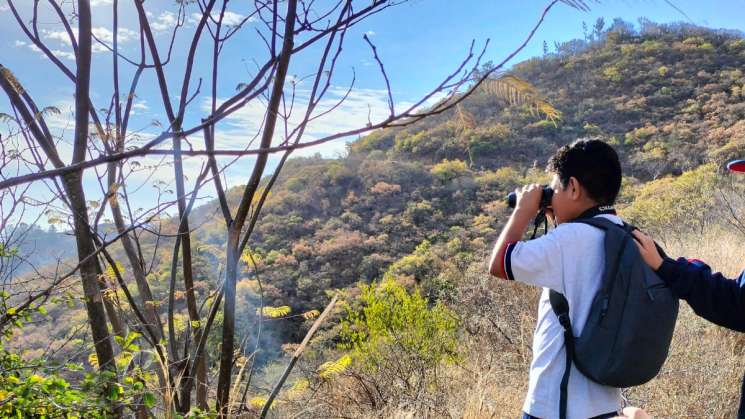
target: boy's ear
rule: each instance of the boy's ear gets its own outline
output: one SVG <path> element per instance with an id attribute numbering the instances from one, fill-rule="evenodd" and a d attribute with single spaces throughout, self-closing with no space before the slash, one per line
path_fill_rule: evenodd
<path id="1" fill-rule="evenodd" d="M 567 189 L 570 195 L 571 199 L 576 201 L 581 199 L 584 191 L 581 185 L 578 180 L 574 177 L 570 177 L 569 181 L 567 185 Z"/>

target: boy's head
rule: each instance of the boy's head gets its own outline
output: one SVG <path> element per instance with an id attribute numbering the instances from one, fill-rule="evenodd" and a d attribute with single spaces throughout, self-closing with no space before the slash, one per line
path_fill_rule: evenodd
<path id="1" fill-rule="evenodd" d="M 552 210 L 557 223 L 569 221 L 575 218 L 591 207 L 599 205 L 613 205 L 620 190 L 622 176 L 620 162 L 617 154 L 611 146 L 599 140 L 579 139 L 568 145 L 561 147 L 549 161 L 547 170 L 554 175 L 551 185 L 555 192 L 552 201 Z"/>

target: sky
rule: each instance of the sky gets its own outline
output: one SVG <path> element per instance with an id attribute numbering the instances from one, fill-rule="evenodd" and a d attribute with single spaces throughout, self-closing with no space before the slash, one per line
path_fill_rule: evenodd
<path id="1" fill-rule="evenodd" d="M 354 86 L 346 101 L 332 112 L 309 126 L 304 141 L 366 125 L 369 116 L 373 123 L 386 116 L 388 107 L 384 79 L 362 35 L 368 35 L 384 64 L 398 110 L 416 101 L 435 86 L 464 59 L 473 40 L 479 50 L 489 40 L 484 61 L 500 62 L 521 44 L 537 21 L 548 2 L 533 0 L 511 1 L 485 0 L 411 0 L 366 19 L 349 32 L 326 100 L 320 104 L 320 109 L 330 109 L 345 94 L 354 76 Z M 531 41 L 508 65 L 543 54 L 544 40 L 552 50 L 554 43 L 583 37 L 583 21 L 590 27 L 601 16 L 608 27 L 615 17 L 636 23 L 641 16 L 658 23 L 685 22 L 708 27 L 745 30 L 745 1 L 739 0 L 701 2 L 693 0 L 620 0 L 589 2 L 590 11 L 582 11 L 560 3 L 551 10 Z M 61 115 L 50 115 L 49 125 L 54 135 L 60 139 L 59 147 L 63 158 L 69 161 L 73 121 L 74 86 L 28 40 L 15 20 L 5 0 L 0 0 L 0 63 L 12 71 L 41 107 L 54 106 L 60 109 Z M 217 101 L 222 101 L 234 94 L 237 84 L 248 81 L 267 51 L 255 33 L 258 22 L 249 20 L 241 31 L 223 48 Z M 146 71 L 140 81 L 129 131 L 138 136 L 130 140 L 134 146 L 162 132 L 165 122 L 163 105 L 153 72 Z M 252 102 L 218 126 L 216 137 L 218 148 L 243 148 L 259 129 L 264 116 L 264 103 Z M 173 181 L 173 169 L 163 159 L 147 158 L 140 161 L 142 165 L 155 170 L 141 170 L 131 175 L 133 207 L 151 208 L 157 180 L 161 189 L 169 189 Z M 208 45 L 200 45 L 204 52 L 197 55 L 192 82 L 194 87 L 201 77 L 203 84 L 186 113 L 186 126 L 193 125 L 210 112 L 210 49 Z M 112 98 L 111 53 L 98 43 L 94 48 L 91 98 L 97 108 L 107 108 Z M 41 38 L 71 69 L 75 66 L 70 44 L 56 16 L 41 2 L 39 25 Z M 195 5 L 187 10 L 186 26 L 175 39 L 170 65 L 165 69 L 174 105 L 183 76 L 183 64 L 194 23 Z M 161 53 L 165 56 L 176 9 L 174 0 L 148 0 L 145 4 Z M 290 79 L 296 81 L 297 108 L 302 109 L 310 88 L 307 77 L 314 74 L 320 50 L 312 48 L 293 59 L 289 71 Z M 137 60 L 139 50 L 136 14 L 131 2 L 123 1 L 120 7 L 120 45 L 124 54 Z M 107 43 L 111 42 L 111 0 L 92 0 L 94 34 Z M 224 180 L 230 186 L 239 185 L 248 179 L 255 160 L 246 156 L 225 171 Z M 326 157 L 343 157 L 346 143 L 353 137 L 294 152 L 300 157 L 319 153 Z M 225 23 L 238 23 L 250 12 L 245 1 L 231 1 Z M 102 195 L 93 171 L 87 171 L 85 183 L 87 198 L 100 201 Z M 185 162 L 187 182 L 193 181 L 202 164 L 201 158 L 191 158 Z M 38 200 L 49 195 L 45 183 L 39 181 L 27 193 Z M 15 0 L 23 20 L 27 22 L 31 15 L 31 0 Z M 120 79 L 124 89 L 128 86 L 134 71 L 132 66 L 123 65 Z M 4 95 L 0 100 L 0 113 L 13 113 Z M 207 186 L 201 195 L 207 200 L 215 195 Z M 71 11 L 71 1 L 63 0 L 63 9 Z M 201 136 L 189 140 L 199 149 Z M 276 165 L 277 156 L 269 161 L 269 170 Z M 0 134 L 7 133 L 8 127 L 0 124 Z"/>

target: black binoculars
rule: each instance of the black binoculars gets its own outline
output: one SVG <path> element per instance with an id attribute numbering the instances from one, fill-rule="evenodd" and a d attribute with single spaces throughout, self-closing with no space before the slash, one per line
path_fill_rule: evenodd
<path id="1" fill-rule="evenodd" d="M 554 192 L 552 188 L 546 185 L 543 185 L 542 193 L 541 198 L 540 205 L 540 209 L 543 210 L 551 206 L 552 199 Z M 512 192 L 508 195 L 507 200 L 508 206 L 511 208 L 515 208 L 517 202 L 517 196 L 515 192 Z"/>

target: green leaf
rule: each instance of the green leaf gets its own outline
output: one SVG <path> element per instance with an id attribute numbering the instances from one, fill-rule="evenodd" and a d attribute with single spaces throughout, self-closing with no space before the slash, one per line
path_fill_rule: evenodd
<path id="1" fill-rule="evenodd" d="M 267 306 L 262 308 L 260 312 L 263 316 L 271 318 L 277 318 L 286 316 L 291 313 L 291 308 L 288 306 L 271 307 Z M 258 308 L 256 312 L 259 312 Z"/>
<path id="2" fill-rule="evenodd" d="M 152 393 L 148 392 L 143 394 L 143 398 L 142 400 L 143 404 L 149 409 L 151 409 L 155 406 L 156 400 L 156 396 Z"/>
<path id="3" fill-rule="evenodd" d="M 108 395 L 109 400 L 119 400 L 123 394 L 123 388 L 120 384 L 116 383 L 110 383 L 110 385 Z"/>
<path id="4" fill-rule="evenodd" d="M 108 265 L 106 269 L 106 275 L 111 281 L 115 281 L 117 278 L 116 274 L 117 272 L 121 275 L 124 275 L 125 269 L 124 271 L 124 267 L 119 261 L 115 261 L 114 264 L 116 268 L 116 272 L 114 269 L 115 268 L 110 265 Z"/>

